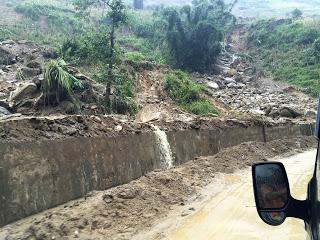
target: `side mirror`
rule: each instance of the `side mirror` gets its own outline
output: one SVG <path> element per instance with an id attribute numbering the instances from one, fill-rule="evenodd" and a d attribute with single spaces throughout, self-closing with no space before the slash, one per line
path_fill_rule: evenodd
<path id="1" fill-rule="evenodd" d="M 272 162 L 264 163 L 255 164 L 252 168 L 253 182 L 254 192 L 257 210 L 261 219 L 268 224 L 274 226 L 281 225 L 287 217 L 293 217 L 302 219 L 306 221 L 308 220 L 308 216 L 309 206 L 307 201 L 299 201 L 292 198 L 290 191 L 289 183 L 286 171 L 284 166 L 282 163 Z"/>

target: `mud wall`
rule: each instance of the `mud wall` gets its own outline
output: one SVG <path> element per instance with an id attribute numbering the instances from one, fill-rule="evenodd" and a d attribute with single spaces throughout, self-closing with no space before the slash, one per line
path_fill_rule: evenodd
<path id="1" fill-rule="evenodd" d="M 109 138 L 105 137 L 93 138 L 74 138 L 36 142 L 0 143 L 0 226 L 4 225 L 9 223 L 86 195 L 91 190 L 104 190 L 122 184 L 127 183 L 159 167 L 160 163 L 159 151 L 154 133 L 150 132 L 120 137 Z M 207 156 L 217 153 L 222 149 L 250 141 L 269 141 L 282 138 L 290 138 L 302 135 L 313 135 L 313 127 L 308 124 L 303 125 L 296 125 L 272 127 L 253 126 L 249 127 L 237 126 L 221 129 L 176 131 L 166 133 L 177 165 L 200 156 Z"/>

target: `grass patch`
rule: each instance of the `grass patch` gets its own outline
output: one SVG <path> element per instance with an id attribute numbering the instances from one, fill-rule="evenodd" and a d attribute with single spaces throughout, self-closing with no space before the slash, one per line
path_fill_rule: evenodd
<path id="1" fill-rule="evenodd" d="M 126 60 L 127 59 L 133 61 L 138 62 L 146 60 L 146 58 L 142 53 L 138 52 L 134 51 L 136 52 L 131 52 L 125 53 Z"/>
<path id="2" fill-rule="evenodd" d="M 249 31 L 248 39 L 251 47 L 252 55 L 260 56 L 261 62 L 257 65 L 257 69 L 263 70 L 275 78 L 275 80 L 284 81 L 296 86 L 312 96 L 318 96 L 320 93 L 320 44 L 320 25 L 314 23 L 309 21 L 299 20 L 267 20 L 259 21 L 252 25 Z"/>
<path id="3" fill-rule="evenodd" d="M 171 99 L 172 99 L 176 102 L 187 111 L 193 113 L 197 115 L 206 116 L 217 116 L 219 113 L 209 101 L 201 97 L 201 92 L 205 89 L 200 85 L 195 83 L 190 80 L 187 74 L 181 71 L 175 71 L 167 76 L 165 84 L 165 90 Z"/>

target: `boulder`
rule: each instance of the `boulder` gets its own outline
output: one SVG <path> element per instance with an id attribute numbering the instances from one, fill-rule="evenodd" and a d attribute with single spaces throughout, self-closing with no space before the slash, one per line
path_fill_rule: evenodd
<path id="1" fill-rule="evenodd" d="M 21 70 L 21 74 L 22 74 L 24 78 L 29 78 L 37 76 L 41 74 L 42 72 L 43 71 L 39 68 L 32 68 L 28 67 L 24 67 L 19 70 Z"/>
<path id="2" fill-rule="evenodd" d="M 237 74 L 237 70 L 235 69 L 231 69 L 228 71 L 228 75 L 231 77 L 233 77 Z"/>
<path id="3" fill-rule="evenodd" d="M 32 61 L 28 63 L 27 64 L 26 66 L 29 68 L 36 69 L 41 69 L 41 64 L 39 62 L 35 61 Z"/>
<path id="4" fill-rule="evenodd" d="M 9 103 L 8 102 L 4 100 L 0 100 L 0 107 L 2 107 L 10 110 L 11 109 Z"/>
<path id="5" fill-rule="evenodd" d="M 15 43 L 15 41 L 11 40 L 7 40 L 2 42 L 1 41 L 1 45 L 14 45 Z"/>
<path id="6" fill-rule="evenodd" d="M 238 86 L 234 83 L 230 83 L 228 84 L 227 85 L 228 88 L 234 88 Z"/>
<path id="7" fill-rule="evenodd" d="M 35 77 L 32 81 L 33 83 L 37 85 L 38 89 L 40 89 L 43 83 L 44 79 L 43 77 Z"/>
<path id="8" fill-rule="evenodd" d="M 218 84 L 215 82 L 209 82 L 208 81 L 207 86 L 212 89 L 217 90 L 220 88 Z"/>
<path id="9" fill-rule="evenodd" d="M 296 109 L 295 109 L 292 107 L 284 106 L 286 107 L 282 107 L 279 112 L 280 113 L 280 117 L 295 118 L 300 117 L 303 115 Z"/>
<path id="10" fill-rule="evenodd" d="M 251 108 L 250 113 L 257 115 L 265 115 L 265 112 L 259 109 L 252 109 Z"/>
<path id="11" fill-rule="evenodd" d="M 57 107 L 57 110 L 62 113 L 71 114 L 73 114 L 77 112 L 77 106 L 73 103 L 70 101 L 62 101 L 62 103 L 61 101 Z"/>
<path id="12" fill-rule="evenodd" d="M 226 84 L 235 83 L 237 82 L 232 78 L 227 77 L 227 78 L 224 79 L 224 81 Z"/>
<path id="13" fill-rule="evenodd" d="M 311 110 L 309 110 L 305 112 L 305 117 L 313 119 L 316 119 L 317 113 L 318 112 Z"/>
<path id="14" fill-rule="evenodd" d="M 10 53 L 6 50 L 0 47 L 0 65 L 10 65 L 15 63 L 16 62 L 15 60 L 15 56 Z"/>
<path id="15" fill-rule="evenodd" d="M 10 113 L 6 108 L 0 106 L 0 116 L 2 116 L 11 115 L 11 111 Z"/>
<path id="16" fill-rule="evenodd" d="M 43 57 L 51 59 L 57 59 L 58 57 L 58 55 L 56 51 L 52 48 L 48 48 L 44 49 L 42 53 Z"/>
<path id="17" fill-rule="evenodd" d="M 37 92 L 38 88 L 36 84 L 34 83 L 27 83 L 22 86 L 16 89 L 12 94 L 10 98 L 10 102 L 15 102 L 19 101 L 23 99 L 25 99 L 31 95 Z"/>
<path id="18" fill-rule="evenodd" d="M 293 107 L 289 106 L 284 106 L 279 109 L 275 109 L 271 111 L 268 115 L 273 118 L 283 117 L 284 118 L 297 118 L 302 116 L 302 114 L 297 110 Z"/>
<path id="19" fill-rule="evenodd" d="M 246 85 L 242 83 L 238 83 L 237 85 L 237 89 L 238 87 L 240 89 L 245 87 Z"/>

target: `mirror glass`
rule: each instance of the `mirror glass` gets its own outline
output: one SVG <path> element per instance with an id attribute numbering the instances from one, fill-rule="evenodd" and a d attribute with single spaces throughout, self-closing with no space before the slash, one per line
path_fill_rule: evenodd
<path id="1" fill-rule="evenodd" d="M 286 173 L 284 169 L 281 165 L 277 164 L 264 164 L 256 166 L 255 171 L 255 183 L 257 195 L 258 199 L 257 198 L 257 203 L 260 210 L 269 209 L 281 210 L 285 207 L 288 202 L 289 196 L 289 189 L 287 177 Z"/>
<path id="2" fill-rule="evenodd" d="M 263 220 L 267 223 L 273 226 L 278 226 L 282 224 L 285 220 L 286 218 L 286 214 L 283 212 L 260 212 L 260 215 Z"/>

